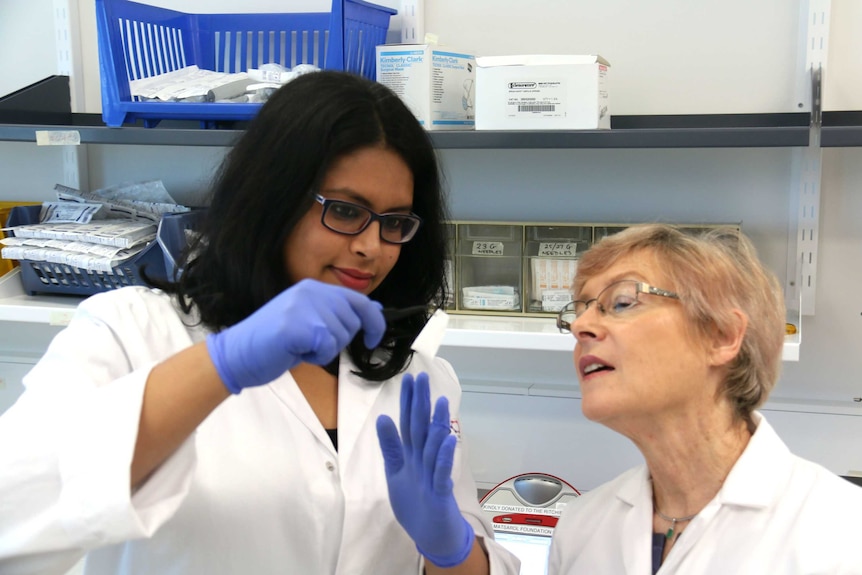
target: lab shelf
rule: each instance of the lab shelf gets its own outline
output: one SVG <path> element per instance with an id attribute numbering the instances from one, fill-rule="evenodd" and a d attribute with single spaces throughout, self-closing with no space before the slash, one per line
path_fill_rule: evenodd
<path id="1" fill-rule="evenodd" d="M 575 342 L 572 334 L 560 334 L 552 317 L 547 318 L 476 315 L 450 315 L 449 325 L 442 345 L 463 348 L 485 348 L 509 350 L 572 352 Z M 786 336 L 782 357 L 783 361 L 798 361 L 801 338 L 801 326 L 795 334 Z M 800 326 L 798 312 L 791 312 L 790 316 L 796 325 Z"/>
<path id="2" fill-rule="evenodd" d="M 76 133 L 76 139 L 82 144 L 101 144 L 199 146 L 231 146 L 243 131 L 239 130 L 207 130 L 191 128 L 139 128 L 135 127 L 113 128 L 102 126 L 76 125 L 30 125 L 0 124 L 0 141 L 37 142 L 38 133 L 64 132 L 69 133 Z"/>
<path id="3" fill-rule="evenodd" d="M 571 353 L 574 346 L 573 335 L 559 333 L 552 317 L 546 318 L 484 315 L 480 316 L 452 314 L 442 345 L 462 348 L 533 351 L 545 351 Z M 68 324 L 76 307 L 84 298 L 69 296 L 29 296 L 24 293 L 20 277 L 20 270 L 16 268 L 0 278 L 0 321 L 26 322 L 59 326 Z M 801 328 L 795 335 L 786 337 L 782 358 L 786 361 L 798 361 L 801 336 Z"/>
<path id="4" fill-rule="evenodd" d="M 810 145 L 810 114 L 786 113 L 682 115 L 650 115 L 612 116 L 611 130 L 549 131 L 452 131 L 428 132 L 437 149 L 557 149 L 802 147 Z M 164 121 L 154 128 L 129 125 L 119 128 L 106 127 L 100 114 L 71 113 L 69 79 L 65 76 L 52 76 L 0 98 L 0 141 L 75 143 L 87 144 L 230 147 L 244 131 L 245 122 L 225 123 L 215 129 L 201 129 L 198 122 Z M 823 112 L 822 147 L 862 146 L 862 112 Z M 52 132 L 69 132 L 67 137 L 49 137 Z"/>
<path id="5" fill-rule="evenodd" d="M 609 130 L 556 131 L 489 131 L 433 132 L 431 137 L 436 149 L 611 149 L 634 148 L 704 148 L 761 147 L 803 147 L 808 145 L 809 131 L 807 126 L 765 126 L 721 127 L 702 126 L 698 127 L 628 128 L 613 128 Z"/>
<path id="6" fill-rule="evenodd" d="M 68 324 L 76 307 L 83 298 L 70 296 L 29 296 L 24 291 L 20 275 L 20 269 L 16 268 L 0 277 L 0 321 L 9 321 L 63 326 Z"/>
<path id="7" fill-rule="evenodd" d="M 574 345 L 573 335 L 560 333 L 553 318 L 542 318 L 530 317 L 451 314 L 449 318 L 449 324 L 442 345 L 467 348 L 489 348 L 507 350 L 538 350 L 571 352 Z"/>
<path id="8" fill-rule="evenodd" d="M 862 147 L 862 111 L 837 111 L 833 112 L 824 112 L 822 116 L 822 123 L 820 141 L 821 147 Z"/>
<path id="9" fill-rule="evenodd" d="M 736 116 L 692 116 L 684 122 L 671 122 L 657 127 L 653 117 L 622 117 L 611 130 L 551 131 L 454 131 L 428 133 L 436 149 L 547 149 L 660 148 L 799 147 L 808 145 L 809 130 L 795 114 L 757 114 L 755 122 L 739 122 Z M 82 144 L 160 145 L 193 146 L 231 146 L 242 133 L 243 129 L 198 129 L 188 123 L 176 122 L 172 126 L 151 128 L 135 127 L 110 128 L 97 124 L 98 116 L 91 114 L 71 114 L 68 123 L 61 125 L 45 123 L 11 123 L 8 115 L 5 123 L 0 123 L 0 141 L 36 142 L 39 132 L 76 132 L 76 139 Z"/>
<path id="10" fill-rule="evenodd" d="M 560 149 L 768 147 L 800 147 L 809 145 L 810 117 L 807 113 L 613 116 L 611 130 L 563 131 L 470 131 L 428 132 L 436 149 Z M 99 114 L 71 114 L 68 77 L 52 76 L 0 99 L 0 140 L 20 142 L 174 146 L 232 146 L 244 130 L 244 123 L 226 124 L 216 129 L 201 129 L 196 122 L 163 122 L 157 127 L 126 126 L 119 128 L 106 128 Z M 569 335 L 558 334 L 552 318 L 453 315 L 442 345 L 468 349 L 539 351 L 571 353 L 575 340 Z M 58 296 L 27 296 L 23 291 L 18 273 L 14 271 L 0 279 L 0 320 L 66 325 L 81 298 Z M 786 340 L 783 356 L 784 361 L 799 361 L 800 336 L 798 332 Z M 862 137 L 862 129 L 852 127 L 851 137 Z M 823 127 L 824 138 L 839 133 Z"/>
<path id="11" fill-rule="evenodd" d="M 764 113 L 760 114 L 656 115 L 612 116 L 610 130 L 520 131 L 456 131 L 428 132 L 433 144 L 438 149 L 549 149 L 770 147 L 799 147 L 808 145 L 810 116 L 805 113 Z M 106 127 L 100 114 L 71 113 L 69 79 L 65 76 L 52 76 L 0 98 L 0 141 L 75 143 L 86 144 L 181 146 L 231 146 L 244 131 L 246 122 L 221 123 L 216 129 L 201 129 L 199 122 L 163 121 L 157 127 L 145 128 L 139 124 L 113 128 Z"/>
<path id="12" fill-rule="evenodd" d="M 821 147 L 862 147 L 862 126 L 833 126 L 831 127 L 823 127 L 821 134 Z"/>

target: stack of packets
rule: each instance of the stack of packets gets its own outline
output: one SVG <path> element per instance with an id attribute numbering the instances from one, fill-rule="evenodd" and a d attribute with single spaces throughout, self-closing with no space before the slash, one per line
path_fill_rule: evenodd
<path id="1" fill-rule="evenodd" d="M 143 101 L 181 102 L 222 102 L 255 103 L 265 102 L 276 89 L 299 75 L 320 70 L 317 66 L 309 64 L 300 64 L 290 69 L 275 63 L 267 63 L 256 69 L 252 68 L 245 72 L 230 73 L 201 69 L 196 64 L 166 73 L 130 81 L 130 92 L 132 96 Z"/>
<path id="2" fill-rule="evenodd" d="M 44 202 L 40 210 L 39 223 L 15 226 L 4 230 L 15 235 L 0 240 L 3 246 L 1 256 L 6 259 L 55 263 L 88 270 L 107 273 L 137 255 L 156 238 L 157 226 L 162 214 L 190 211 L 188 207 L 178 205 L 169 195 L 160 182 L 145 182 L 103 189 L 87 193 L 57 184 L 58 202 Z"/>
<path id="3" fill-rule="evenodd" d="M 500 285 L 487 285 L 485 286 L 471 286 L 462 288 L 462 306 L 467 309 L 505 311 L 520 310 L 520 296 L 518 291 L 514 286 Z"/>
<path id="4" fill-rule="evenodd" d="M 557 312 L 572 300 L 572 283 L 577 270 L 578 260 L 572 259 L 566 259 L 535 257 L 530 259 L 532 280 L 531 291 L 534 299 L 541 303 L 541 312 Z"/>

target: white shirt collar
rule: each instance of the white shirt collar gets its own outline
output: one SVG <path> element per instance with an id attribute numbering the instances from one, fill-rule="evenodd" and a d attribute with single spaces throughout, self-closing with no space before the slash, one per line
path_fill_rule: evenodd
<path id="1" fill-rule="evenodd" d="M 790 477 L 792 462 L 792 454 L 762 414 L 756 411 L 751 414 L 756 429 L 744 451 L 734 465 L 712 503 L 761 508 L 769 507 L 783 490 Z M 617 491 L 618 498 L 632 506 L 648 504 L 652 506 L 652 488 L 650 484 L 650 475 L 647 466 L 643 465 L 624 474 L 620 479 L 620 485 Z"/>

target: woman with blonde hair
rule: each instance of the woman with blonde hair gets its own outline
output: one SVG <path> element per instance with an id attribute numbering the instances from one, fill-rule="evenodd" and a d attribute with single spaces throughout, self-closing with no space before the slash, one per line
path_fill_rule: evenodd
<path id="1" fill-rule="evenodd" d="M 803 574 L 862 574 L 862 490 L 822 467 L 793 455 L 759 411 L 778 379 L 785 329 L 785 311 L 780 284 L 758 259 L 750 240 L 734 229 L 718 229 L 696 236 L 669 225 L 638 225 L 602 240 L 582 256 L 573 288 L 575 299 L 559 313 L 558 326 L 576 337 L 574 358 L 580 383 L 583 415 L 630 438 L 644 455 L 645 463 L 596 488 L 567 506 L 554 532 L 549 571 L 553 575 L 584 573 Z"/>

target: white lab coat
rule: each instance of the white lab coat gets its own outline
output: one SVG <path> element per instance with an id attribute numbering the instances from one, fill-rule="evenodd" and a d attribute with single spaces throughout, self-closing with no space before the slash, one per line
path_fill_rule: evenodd
<path id="1" fill-rule="evenodd" d="M 268 385 L 245 390 L 217 407 L 186 441 L 134 494 L 130 494 L 129 468 L 135 442 L 144 386 L 150 369 L 161 360 L 205 338 L 206 330 L 176 310 L 170 297 L 159 291 L 133 287 L 91 297 L 82 303 L 70 325 L 55 338 L 43 358 L 23 380 L 27 391 L 0 420 L 0 574 L 63 573 L 87 551 L 86 575 L 350 574 L 401 575 L 420 572 L 421 560 L 414 544 L 396 521 L 390 506 L 375 422 L 380 413 L 399 421 L 400 376 L 383 384 L 366 382 L 353 375 L 347 357 L 342 355 L 338 386 L 338 452 L 288 372 Z M 493 573 L 518 573 L 517 560 L 492 540 L 492 529 L 480 511 L 474 480 L 466 467 L 463 443 L 459 442 L 453 476 L 458 504 L 488 549 Z M 433 398 L 448 396 L 453 419 L 459 418 L 460 386 L 449 364 L 439 358 L 428 364 L 416 355 L 408 370 L 429 372 Z"/>
<path id="2" fill-rule="evenodd" d="M 757 430 L 716 496 L 684 529 L 659 570 L 658 574 L 737 575 L 862 575 L 862 489 L 818 465 L 793 455 L 762 416 L 754 413 Z M 571 575 L 585 573 L 651 575 L 652 491 L 646 465 L 630 470 L 570 503 L 563 512 L 554 533 L 548 575 Z"/>

